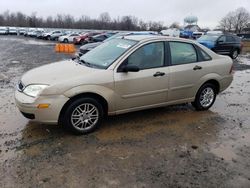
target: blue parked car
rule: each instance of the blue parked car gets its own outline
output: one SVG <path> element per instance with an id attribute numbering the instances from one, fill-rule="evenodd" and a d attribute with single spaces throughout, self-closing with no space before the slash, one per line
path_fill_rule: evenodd
<path id="1" fill-rule="evenodd" d="M 193 32 L 192 31 L 182 30 L 180 32 L 180 37 L 183 38 L 192 38 Z"/>
<path id="2" fill-rule="evenodd" d="M 216 35 L 204 35 L 200 37 L 197 41 L 201 44 L 212 50 L 217 53 L 223 55 L 229 55 L 232 59 L 236 59 L 241 52 L 242 50 L 243 45 L 242 45 L 240 37 L 230 34 L 218 34 Z"/>

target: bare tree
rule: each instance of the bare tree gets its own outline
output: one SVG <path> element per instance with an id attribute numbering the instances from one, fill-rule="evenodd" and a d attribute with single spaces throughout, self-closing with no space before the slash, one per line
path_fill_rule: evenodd
<path id="1" fill-rule="evenodd" d="M 11 13 L 8 11 L 6 11 L 2 14 L 0 14 L 0 26 L 6 26 L 29 27 L 37 27 L 60 28 L 66 28 L 89 29 L 94 29 L 117 30 L 125 30 L 129 31 L 130 30 L 132 31 L 139 30 L 137 31 L 144 30 L 160 31 L 164 28 L 163 23 L 159 22 L 145 22 L 133 16 L 128 16 L 118 17 L 112 20 L 108 12 L 101 13 L 98 19 L 93 19 L 89 17 L 84 15 L 77 19 L 70 15 L 59 14 L 55 17 L 50 16 L 45 19 L 37 16 L 36 11 L 29 16 L 22 13 L 21 12 Z"/>
<path id="2" fill-rule="evenodd" d="M 180 29 L 180 24 L 178 22 L 174 22 L 168 27 L 171 28 L 175 28 Z"/>
<path id="3" fill-rule="evenodd" d="M 243 8 L 238 8 L 235 12 L 234 25 L 235 31 L 236 33 L 240 33 L 243 29 L 247 27 L 247 26 L 250 21 L 250 14 L 246 9 L 242 7 Z"/>
<path id="4" fill-rule="evenodd" d="M 239 33 L 245 28 L 247 27 L 247 25 L 250 21 L 250 13 L 244 8 L 239 8 L 232 12 L 229 12 L 220 22 L 219 27 L 225 31 Z"/>

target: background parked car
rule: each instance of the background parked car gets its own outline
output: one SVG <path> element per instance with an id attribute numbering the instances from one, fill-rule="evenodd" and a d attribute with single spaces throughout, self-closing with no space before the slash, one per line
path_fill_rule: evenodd
<path id="1" fill-rule="evenodd" d="M 29 30 L 28 28 L 24 34 L 25 38 L 26 37 L 33 34 L 36 30 L 35 28 L 29 28 Z"/>
<path id="2" fill-rule="evenodd" d="M 200 44 L 202 44 L 215 52 L 219 54 L 225 55 L 229 55 L 232 59 L 236 59 L 241 52 L 242 50 L 243 45 L 242 45 L 240 37 L 236 36 L 237 35 L 226 34 L 222 34 L 214 35 L 210 34 L 208 35 L 204 35 L 197 40 Z"/>
<path id="3" fill-rule="evenodd" d="M 112 36 L 112 34 L 107 33 L 103 33 L 98 35 L 92 36 L 91 36 L 85 39 L 86 42 L 91 43 L 98 42 L 102 42 Z"/>
<path id="4" fill-rule="evenodd" d="M 0 27 L 0 35 L 7 35 L 8 33 L 8 28 L 6 27 Z"/>
<path id="5" fill-rule="evenodd" d="M 183 38 L 192 38 L 193 31 L 192 33 L 192 31 L 182 30 L 180 32 L 180 37 Z"/>
<path id="6" fill-rule="evenodd" d="M 79 34 L 75 33 L 72 34 L 64 35 L 65 36 L 60 36 L 58 39 L 59 42 L 69 43 L 73 43 L 75 37 L 81 36 Z"/>
<path id="7" fill-rule="evenodd" d="M 49 36 L 51 37 L 47 37 L 51 40 L 59 41 L 58 40 L 61 35 L 62 36 L 66 35 L 67 33 L 64 31 L 58 31 L 53 33 Z"/>
<path id="8" fill-rule="evenodd" d="M 23 28 L 18 28 L 18 35 L 24 35 L 24 33 L 25 33 L 27 29 Z"/>
<path id="9" fill-rule="evenodd" d="M 51 36 L 52 35 L 56 33 L 61 33 L 61 31 L 59 30 L 53 30 L 55 31 L 45 32 L 43 34 L 43 39 L 48 40 L 50 40 Z"/>
<path id="10" fill-rule="evenodd" d="M 39 39 L 43 39 L 43 35 L 44 31 L 41 31 L 39 30 L 34 33 L 36 33 L 35 37 Z"/>
<path id="11" fill-rule="evenodd" d="M 73 44 L 81 44 L 82 45 L 87 43 L 88 42 L 84 40 L 87 39 L 89 37 L 94 36 L 102 33 L 100 32 L 85 32 L 85 33 L 78 35 L 80 36 L 75 37 L 73 42 L 75 43 Z"/>
<path id="12" fill-rule="evenodd" d="M 15 27 L 9 27 L 8 32 L 9 35 L 17 35 L 17 28 Z"/>
<path id="13" fill-rule="evenodd" d="M 197 31 L 192 33 L 192 38 L 196 40 L 197 39 L 201 37 L 201 36 L 205 34 L 203 32 L 199 32 Z"/>
<path id="14" fill-rule="evenodd" d="M 179 37 L 180 35 L 180 30 L 176 28 L 169 28 L 171 29 L 164 30 L 163 29 L 160 33 L 165 36 L 175 37 Z"/>

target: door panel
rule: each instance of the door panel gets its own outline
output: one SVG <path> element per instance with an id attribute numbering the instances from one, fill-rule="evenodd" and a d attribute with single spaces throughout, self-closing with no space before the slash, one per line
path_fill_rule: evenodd
<path id="1" fill-rule="evenodd" d="M 169 67 L 165 67 L 165 44 L 162 42 L 153 42 L 145 45 L 139 48 L 129 55 L 127 59 L 122 63 L 118 69 L 121 72 L 114 72 L 115 87 L 116 99 L 116 110 L 125 110 L 127 109 L 153 105 L 166 102 L 167 98 L 168 85 L 169 79 Z M 138 72 L 123 72 L 123 68 L 127 66 L 135 66 L 141 70 Z"/>
<path id="2" fill-rule="evenodd" d="M 195 48 L 192 44 L 183 42 L 169 42 L 169 46 L 171 54 L 171 65 L 173 65 L 169 67 L 170 74 L 169 72 L 169 84 L 168 101 L 174 101 L 192 98 L 197 94 L 195 89 L 201 78 L 206 75 L 209 70 L 209 65 L 210 61 L 198 62 L 199 60 L 197 48 Z"/>
<path id="3" fill-rule="evenodd" d="M 116 102 L 116 109 L 119 110 L 127 109 L 137 107 L 152 105 L 161 103 L 166 102 L 167 96 L 169 77 L 169 67 L 161 67 L 163 68 L 158 68 L 142 70 L 138 72 L 119 73 L 115 73 L 114 78 L 115 82 Z M 154 75 L 158 72 L 166 73 L 164 75 L 155 77 Z"/>
<path id="4" fill-rule="evenodd" d="M 168 101 L 174 101 L 178 100 L 191 98 L 195 96 L 196 95 L 196 91 L 195 89 L 201 78 L 207 74 L 210 70 L 210 66 L 209 65 L 210 61 L 206 61 L 204 62 L 200 62 L 187 64 L 172 66 L 170 67 L 169 80 L 169 90 Z M 194 70 L 197 66 L 202 68 L 201 69 L 197 68 L 199 69 Z"/>

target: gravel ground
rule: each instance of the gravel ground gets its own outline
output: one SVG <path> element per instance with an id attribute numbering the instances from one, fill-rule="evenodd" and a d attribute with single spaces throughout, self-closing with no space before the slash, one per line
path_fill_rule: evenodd
<path id="1" fill-rule="evenodd" d="M 59 125 L 45 125 L 31 122 L 22 117 L 15 106 L 13 93 L 15 84 L 24 72 L 35 67 L 57 61 L 70 58 L 70 54 L 54 54 L 54 43 L 50 42 L 11 36 L 0 36 L 0 167 L 0 187 L 112 187 L 228 187 L 250 187 L 250 69 L 250 55 L 242 55 L 234 62 L 235 66 L 234 80 L 231 86 L 217 97 L 215 104 L 208 112 L 197 112 L 189 104 L 166 107 L 127 114 L 108 118 L 99 130 L 91 134 L 83 136 L 74 136 L 64 131 Z"/>

